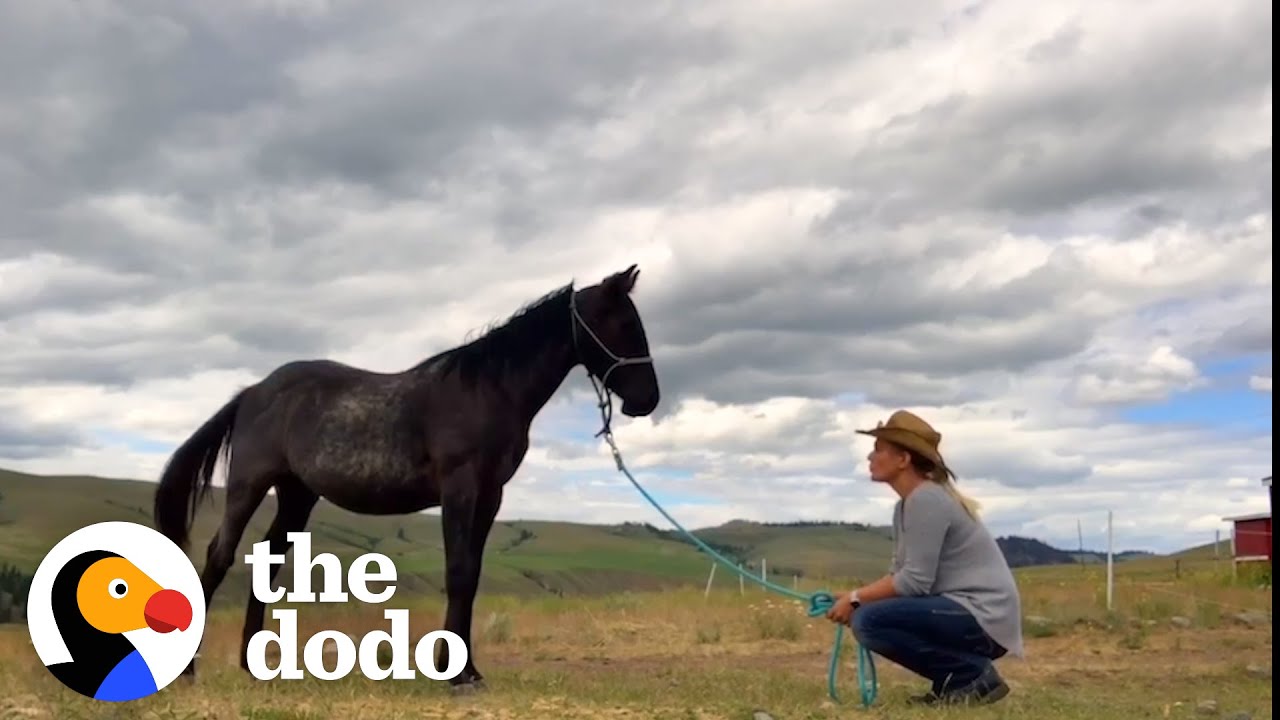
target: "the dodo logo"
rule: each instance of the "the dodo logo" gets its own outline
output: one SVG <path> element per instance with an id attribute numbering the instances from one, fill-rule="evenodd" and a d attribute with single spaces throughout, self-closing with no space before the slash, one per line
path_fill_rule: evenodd
<path id="1" fill-rule="evenodd" d="M 107 701 L 128 701 L 151 695 L 172 682 L 190 662 L 200 645 L 205 619 L 203 594 L 198 574 L 182 550 L 154 529 L 128 522 L 104 522 L 80 529 L 60 541 L 43 559 L 32 580 L 28 604 L 28 622 L 32 643 L 43 664 L 66 686 L 87 697 Z"/>

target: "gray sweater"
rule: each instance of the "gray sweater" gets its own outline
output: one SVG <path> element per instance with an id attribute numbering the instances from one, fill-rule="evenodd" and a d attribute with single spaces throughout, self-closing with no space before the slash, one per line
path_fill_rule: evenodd
<path id="1" fill-rule="evenodd" d="M 896 591 L 903 596 L 940 595 L 952 599 L 972 613 L 982 628 L 1012 656 L 1023 657 L 1020 597 L 1013 575 L 999 547 L 984 525 L 970 517 L 957 499 L 942 487 L 932 482 L 925 482 L 895 505 L 893 519 L 895 548 L 890 570 Z"/>

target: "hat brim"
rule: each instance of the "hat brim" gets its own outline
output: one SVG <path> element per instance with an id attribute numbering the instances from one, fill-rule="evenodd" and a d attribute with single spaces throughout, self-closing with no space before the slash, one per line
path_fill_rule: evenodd
<path id="1" fill-rule="evenodd" d="M 868 430 L 857 429 L 856 433 L 879 438 L 910 450 L 931 461 L 934 465 L 948 476 L 955 480 L 955 474 L 949 467 L 938 451 L 915 434 L 902 429 L 889 427 L 882 427 Z"/>

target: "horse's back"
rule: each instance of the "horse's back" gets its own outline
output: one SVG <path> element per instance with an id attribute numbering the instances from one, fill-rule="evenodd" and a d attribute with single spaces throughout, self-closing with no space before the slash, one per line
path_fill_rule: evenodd
<path id="1" fill-rule="evenodd" d="M 260 385 L 287 385 L 299 381 L 321 381 L 325 380 L 346 381 L 392 377 L 392 375 L 361 368 L 334 360 L 323 358 L 294 360 L 281 364 L 261 380 Z"/>

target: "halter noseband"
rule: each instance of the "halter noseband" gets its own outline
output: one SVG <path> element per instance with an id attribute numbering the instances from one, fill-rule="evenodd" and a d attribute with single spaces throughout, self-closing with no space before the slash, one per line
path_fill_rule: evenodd
<path id="1" fill-rule="evenodd" d="M 579 312 L 576 302 L 576 290 L 571 289 L 569 300 L 571 319 L 571 330 L 575 354 L 586 370 L 598 397 L 598 405 L 601 410 L 603 428 L 595 436 L 604 436 L 611 439 L 612 393 L 606 384 L 609 376 L 618 367 L 643 364 L 653 362 L 652 356 L 622 357 L 612 352 L 586 322 Z M 596 375 L 588 366 L 578 339 L 578 330 L 579 326 L 587 333 L 599 348 L 611 359 L 612 363 L 597 383 Z"/>

